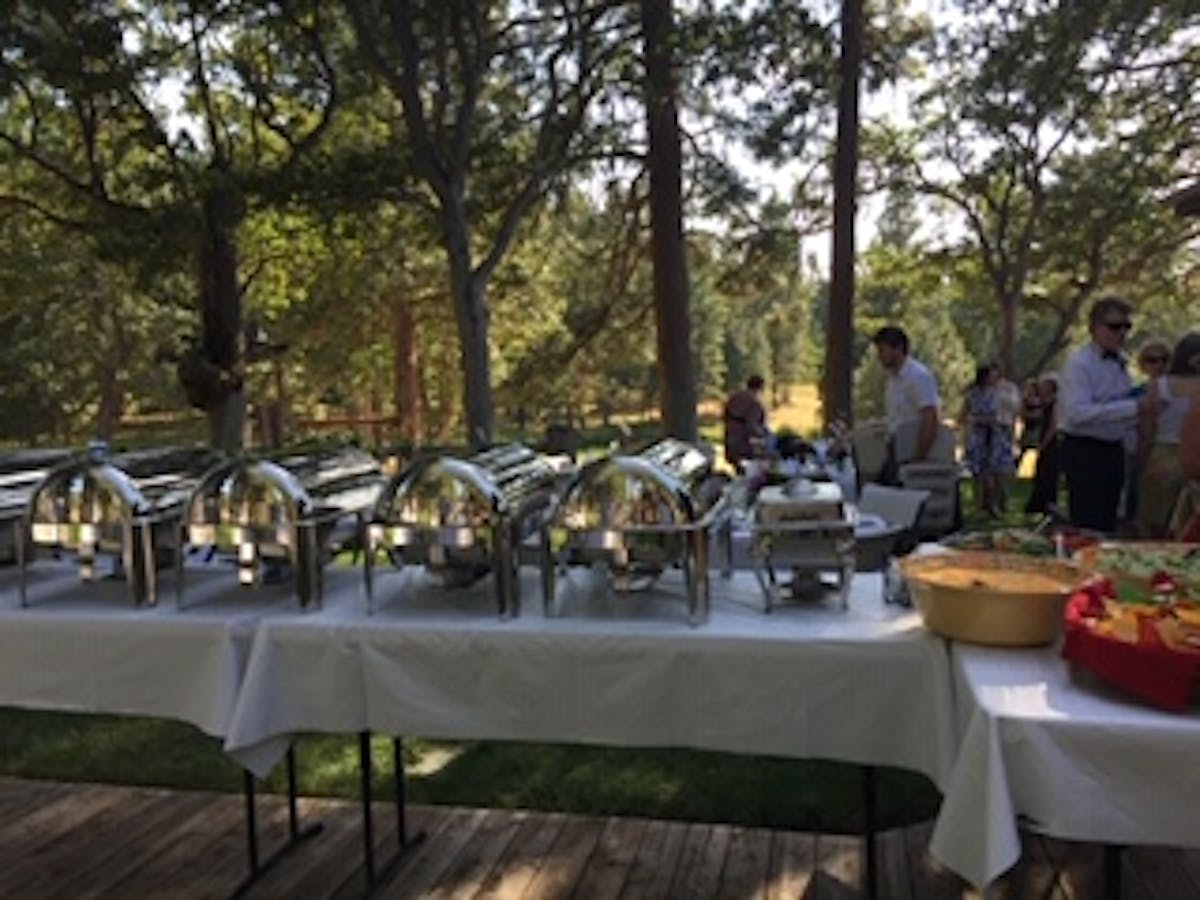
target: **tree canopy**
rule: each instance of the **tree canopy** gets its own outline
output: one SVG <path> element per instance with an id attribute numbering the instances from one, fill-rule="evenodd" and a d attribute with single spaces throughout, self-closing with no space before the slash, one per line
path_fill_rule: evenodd
<path id="1" fill-rule="evenodd" d="M 777 391 L 833 373 L 859 419 L 876 413 L 882 388 L 867 336 L 885 321 L 902 323 L 947 386 L 964 383 L 976 361 L 997 357 L 1017 377 L 1052 368 L 1078 336 L 1089 303 L 1106 292 L 1128 296 L 1145 331 L 1175 337 L 1197 326 L 1200 219 L 1178 217 L 1165 199 L 1200 175 L 1200 12 L 1192 2 L 953 0 L 931 20 L 892 0 L 862 3 L 862 112 L 852 330 L 848 346 L 832 342 L 830 273 L 806 256 L 831 226 L 843 4 L 825 0 L 706 2 L 343 0 L 174 0 L 164 3 L 69 0 L 44 5 L 6 0 L 0 17 L 0 321 L 8 340 L 0 365 L 0 440 L 74 442 L 140 422 L 171 422 L 223 447 L 240 445 L 246 401 L 257 424 L 273 409 L 296 437 L 325 420 L 375 422 L 380 440 L 485 442 L 559 422 L 661 413 L 671 429 L 694 430 L 687 417 L 757 372 Z M 677 136 L 656 131 L 669 101 Z"/>

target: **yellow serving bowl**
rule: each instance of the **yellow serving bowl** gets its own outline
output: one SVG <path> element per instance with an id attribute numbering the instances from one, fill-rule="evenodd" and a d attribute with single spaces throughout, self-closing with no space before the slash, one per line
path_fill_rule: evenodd
<path id="1" fill-rule="evenodd" d="M 971 643 L 1000 646 L 1034 646 L 1052 643 L 1061 632 L 1065 601 L 1083 584 L 1087 573 L 1071 562 L 1012 554 L 978 551 L 906 558 L 899 561 L 911 595 L 928 629 L 945 637 Z"/>

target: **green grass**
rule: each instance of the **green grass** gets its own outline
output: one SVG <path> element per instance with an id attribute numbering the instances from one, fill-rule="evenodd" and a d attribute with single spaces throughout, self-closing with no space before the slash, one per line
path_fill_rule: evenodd
<path id="1" fill-rule="evenodd" d="M 798 761 L 679 750 L 649 751 L 580 746 L 482 742 L 454 744 L 414 740 L 407 745 L 406 761 L 420 773 L 410 776 L 410 799 L 415 802 L 642 816 L 836 832 L 854 832 L 861 827 L 861 772 L 856 766 L 820 761 Z M 0 774 L 25 778 L 145 785 L 233 792 L 241 788 L 241 771 L 222 751 L 219 742 L 184 724 L 150 719 L 37 712 L 0 709 Z M 356 737 L 312 736 L 297 743 L 302 794 L 354 798 L 360 790 Z M 878 815 L 885 827 L 932 818 L 940 796 L 924 776 L 893 769 L 880 770 Z M 387 796 L 391 775 L 391 748 L 388 739 L 376 738 L 372 746 L 378 795 Z M 281 769 L 268 781 L 268 790 L 284 790 Z M 445 763 L 432 771 L 423 771 L 430 757 Z"/>
<path id="2" fill-rule="evenodd" d="M 1005 516 L 1001 519 L 992 519 L 977 510 L 974 492 L 974 485 L 969 481 L 963 483 L 962 499 L 964 522 L 964 530 L 989 530 L 1005 527 L 1027 527 L 1034 521 L 1034 517 L 1028 516 L 1023 511 L 1032 491 L 1033 481 L 1028 479 L 1014 479 L 1011 484 Z"/>

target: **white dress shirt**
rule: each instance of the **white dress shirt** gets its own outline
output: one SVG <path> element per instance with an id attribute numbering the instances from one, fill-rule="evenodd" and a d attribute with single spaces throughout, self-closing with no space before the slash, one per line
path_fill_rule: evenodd
<path id="1" fill-rule="evenodd" d="M 916 359 L 908 356 L 901 367 L 894 373 L 889 372 L 885 384 L 885 404 L 889 434 L 894 434 L 902 423 L 919 419 L 922 408 L 932 407 L 936 410 L 940 404 L 936 380 L 930 370 Z"/>
<path id="2" fill-rule="evenodd" d="M 1137 398 L 1131 397 L 1132 383 L 1121 356 L 1108 354 L 1092 341 L 1069 357 L 1061 373 L 1058 405 L 1061 430 L 1066 434 L 1113 443 L 1123 443 L 1129 438 L 1137 423 Z"/>

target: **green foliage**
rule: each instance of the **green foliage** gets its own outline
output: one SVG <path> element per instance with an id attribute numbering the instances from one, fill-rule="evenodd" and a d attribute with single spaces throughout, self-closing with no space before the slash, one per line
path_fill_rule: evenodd
<path id="1" fill-rule="evenodd" d="M 984 3 L 967 0 L 959 4 L 963 16 L 942 23 L 927 51 L 928 83 L 916 104 L 916 127 L 873 135 L 870 150 L 892 160 L 895 186 L 915 188 L 961 219 L 967 237 L 943 241 L 942 250 L 970 250 L 978 260 L 1000 324 L 998 353 L 1021 375 L 1046 367 L 1065 347 L 1082 310 L 1099 292 L 1116 290 L 1136 296 L 1145 273 L 1173 268 L 1172 261 L 1198 230 L 1171 216 L 1160 201 L 1178 176 L 1180 154 L 1194 158 L 1198 148 L 1192 95 L 1200 69 L 1200 53 L 1187 37 L 1200 23 L 1200 12 L 1186 4 L 1022 2 Z"/>
<path id="2" fill-rule="evenodd" d="M 403 72 L 388 4 L 67 2 L 0 4 L 0 316 L 7 348 L 0 360 L 0 438 L 80 442 L 111 416 L 184 412 L 167 357 L 203 330 L 198 309 L 203 196 L 219 183 L 233 190 L 239 287 L 246 315 L 287 348 L 278 371 L 294 418 L 391 414 L 414 378 L 428 441 L 445 439 L 462 429 L 465 367 L 445 213 L 462 212 L 471 277 L 487 281 L 486 352 L 502 430 L 535 432 L 550 419 L 642 414 L 658 404 L 636 5 L 410 3 L 426 70 L 418 92 L 437 153 L 421 158 L 397 79 Z M 1174 336 L 1196 324 L 1197 222 L 1179 219 L 1160 201 L 1186 173 L 1200 171 L 1195 93 L 1200 64 L 1195 3 L 960 2 L 952 15 L 926 22 L 894 2 L 866 4 L 866 86 L 900 82 L 913 98 L 913 121 L 871 126 L 865 135 L 863 188 L 889 190 L 875 245 L 859 253 L 855 363 L 859 418 L 878 410 L 882 379 L 866 339 L 881 323 L 899 321 L 939 376 L 951 412 L 976 360 L 1005 355 L 1005 316 L 1014 315 L 1011 357 L 1015 376 L 1054 366 L 1097 294 L 1121 291 L 1137 304 L 1139 332 Z M 755 1 L 737 6 L 704 2 L 678 8 L 694 351 L 700 397 L 713 401 L 757 371 L 773 386 L 821 377 L 826 288 L 798 264 L 799 241 L 826 225 L 837 5 Z M 407 373 L 396 352 L 397 309 L 413 313 L 417 369 Z M 278 388 L 274 363 L 249 364 L 250 400 L 270 400 Z M 443 197 L 423 172 L 431 160 L 458 174 Z M 793 184 L 768 188 L 746 155 L 766 160 Z M 461 46 L 439 41 L 470 21 L 469 12 L 487 27 Z M 584 73 L 567 60 L 580 51 L 596 63 Z M 355 28 L 351 11 L 380 27 Z"/>

